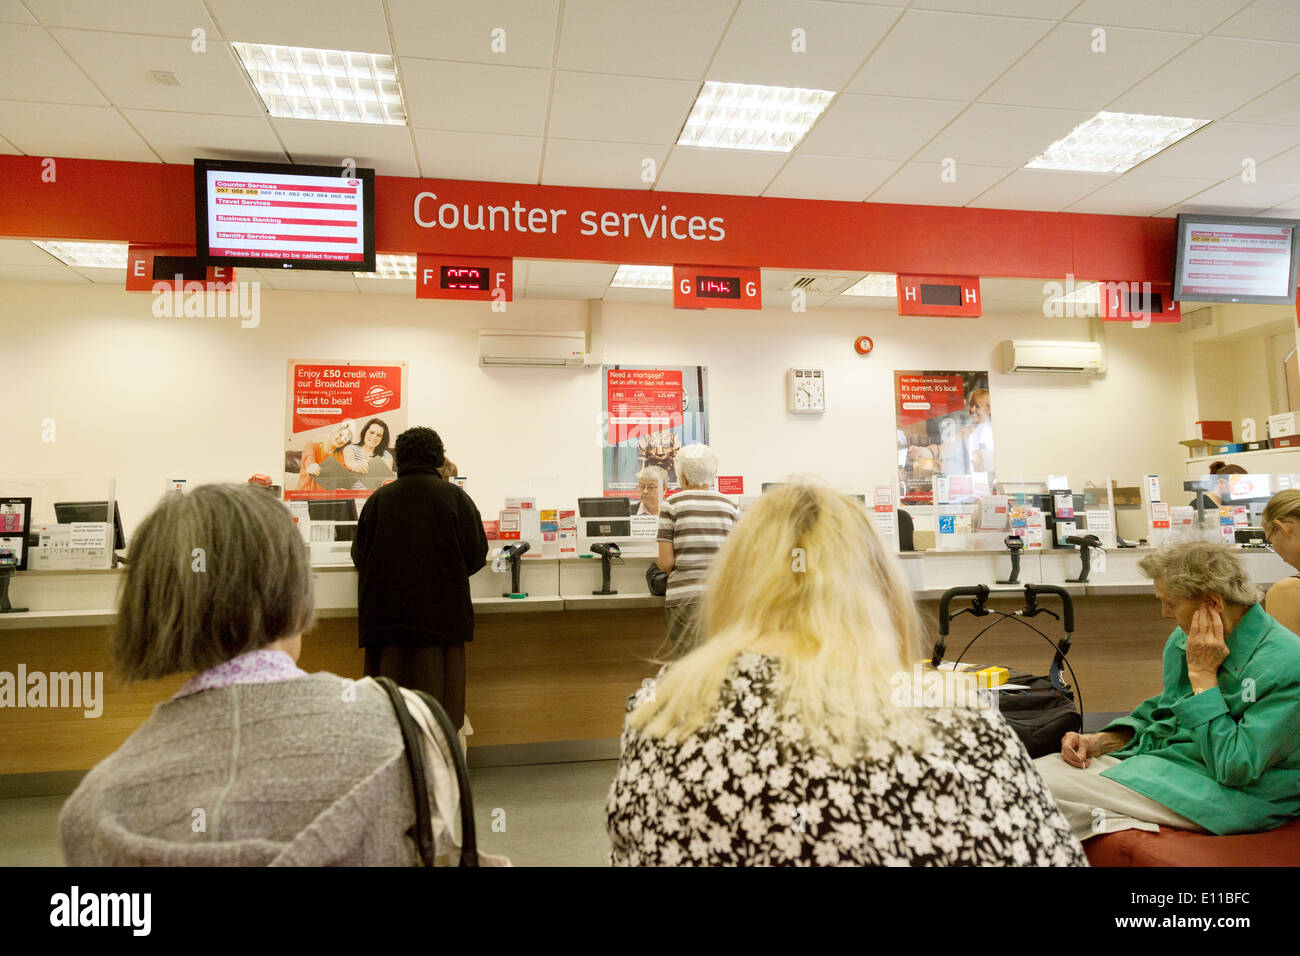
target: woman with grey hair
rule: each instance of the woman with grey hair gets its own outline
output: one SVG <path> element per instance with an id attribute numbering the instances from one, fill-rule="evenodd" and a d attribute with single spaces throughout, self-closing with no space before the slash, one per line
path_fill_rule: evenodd
<path id="1" fill-rule="evenodd" d="M 194 675 L 112 754 L 90 771 L 63 807 L 60 818 L 61 843 L 68 865 L 415 865 L 420 860 L 409 832 L 416 818 L 403 738 L 388 696 L 377 684 L 300 670 L 296 662 L 314 617 L 313 581 L 308 552 L 284 505 L 258 488 L 208 484 L 183 495 L 166 495 L 134 535 L 109 652 L 116 668 L 127 681 L 157 680 L 177 673 Z M 447 775 L 425 758 L 431 793 L 446 792 Z"/>
<path id="2" fill-rule="evenodd" d="M 1178 623 L 1163 651 L 1163 690 L 1097 734 L 1066 733 L 1060 754 L 1041 757 L 1035 763 L 1079 840 L 1124 829 L 1156 830 L 1161 826 L 1218 834 L 1256 832 L 1277 828 L 1300 812 L 1300 639 L 1265 612 L 1238 556 L 1225 546 L 1200 540 L 1170 545 L 1144 558 L 1138 566 L 1152 580 L 1165 617 Z"/>
<path id="3" fill-rule="evenodd" d="M 657 515 L 668 484 L 668 474 L 664 469 L 656 465 L 648 465 L 637 473 L 639 506 L 634 514 L 641 515 Z"/>
<path id="4" fill-rule="evenodd" d="M 693 444 L 680 449 L 674 460 L 674 467 L 682 489 L 661 503 L 659 513 L 658 542 L 658 565 L 668 576 L 665 604 L 669 639 L 674 653 L 680 654 L 689 649 L 698 600 L 704 589 L 704 582 L 712 560 L 739 516 L 738 508 L 729 498 L 710 489 L 717 475 L 718 464 L 716 456 L 705 444 Z"/>

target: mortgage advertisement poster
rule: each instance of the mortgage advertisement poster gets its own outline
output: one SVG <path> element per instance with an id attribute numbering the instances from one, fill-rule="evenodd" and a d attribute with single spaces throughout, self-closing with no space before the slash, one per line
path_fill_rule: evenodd
<path id="1" fill-rule="evenodd" d="M 935 503 L 936 487 L 942 487 L 951 504 L 989 494 L 994 482 L 995 463 L 991 405 L 987 371 L 894 371 L 900 499 L 904 503 Z"/>
<path id="2" fill-rule="evenodd" d="M 707 366 L 660 367 L 615 365 L 602 367 L 603 475 L 603 493 L 607 496 L 637 496 L 637 475 L 650 465 L 662 468 L 666 474 L 665 487 L 669 490 L 680 489 L 680 483 L 673 464 L 676 453 L 687 444 L 708 443 L 707 410 Z"/>
<path id="3" fill-rule="evenodd" d="M 288 500 L 361 499 L 396 477 L 393 450 L 394 440 L 407 426 L 407 366 L 405 362 L 294 360 L 288 362 L 284 496 Z"/>

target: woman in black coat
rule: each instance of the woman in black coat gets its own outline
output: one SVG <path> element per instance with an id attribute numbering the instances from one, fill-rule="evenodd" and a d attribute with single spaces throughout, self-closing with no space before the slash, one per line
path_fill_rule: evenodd
<path id="1" fill-rule="evenodd" d="M 474 621 L 468 578 L 484 566 L 488 548 L 480 514 L 464 490 L 442 479 L 438 472 L 445 462 L 444 445 L 436 431 L 418 426 L 399 434 L 394 447 L 398 479 L 375 490 L 361 512 L 351 553 L 358 575 L 359 644 L 365 651 L 366 676 L 387 676 L 404 686 L 424 690 L 439 700 L 457 728 L 462 725 L 465 705 L 465 643 L 472 640 Z"/>

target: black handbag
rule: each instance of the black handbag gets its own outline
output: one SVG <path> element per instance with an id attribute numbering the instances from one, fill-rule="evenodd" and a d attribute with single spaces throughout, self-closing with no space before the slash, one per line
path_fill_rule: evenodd
<path id="1" fill-rule="evenodd" d="M 1037 597 L 1043 594 L 1055 595 L 1061 599 L 1065 636 L 1058 644 L 1047 639 L 1056 652 L 1047 676 L 1013 675 L 1012 683 L 1027 685 L 1029 689 L 1021 691 L 999 691 L 998 708 L 1024 745 L 1032 759 L 1060 752 L 1062 736 L 1069 731 L 1082 732 L 1082 708 L 1076 706 L 1075 693 L 1064 681 L 1062 672 L 1074 628 L 1072 599 L 1065 589 L 1054 585 L 1025 584 L 1025 608 L 1013 615 L 997 611 L 1005 617 L 1021 619 L 1045 613 L 1055 616 L 1054 612 L 1038 606 Z M 990 590 L 984 585 L 949 589 L 940 599 L 939 616 L 939 638 L 933 651 L 932 665 L 938 667 L 945 653 L 950 621 L 949 604 L 954 597 L 966 595 L 973 597 L 972 607 L 956 612 L 985 616 L 993 612 L 984 605 Z"/>
<path id="2" fill-rule="evenodd" d="M 646 571 L 646 580 L 651 595 L 665 597 L 669 575 L 658 566 L 657 562 L 651 562 Z"/>
<path id="3" fill-rule="evenodd" d="M 422 865 L 434 867 L 436 855 L 427 781 L 420 733 L 402 697 L 401 690 L 391 678 L 376 676 L 375 681 L 385 690 L 394 709 L 403 738 L 408 767 L 414 792 L 416 819 L 413 836 L 418 848 Z M 422 702 L 428 707 L 452 755 L 459 794 L 461 823 L 461 850 L 459 867 L 478 867 L 480 863 L 477 849 L 475 825 L 467 764 L 459 742 L 458 735 L 447 714 L 438 701 L 423 691 L 415 690 Z"/>

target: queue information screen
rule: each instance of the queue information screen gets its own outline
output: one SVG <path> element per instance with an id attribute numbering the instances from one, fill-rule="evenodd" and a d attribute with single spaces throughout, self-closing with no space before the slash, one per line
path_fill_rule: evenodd
<path id="1" fill-rule="evenodd" d="M 337 168 L 245 163 L 221 163 L 198 160 L 195 164 L 198 254 L 207 264 L 368 271 L 374 269 L 373 170 L 356 170 L 354 175 L 342 175 Z"/>
<path id="2" fill-rule="evenodd" d="M 1176 298 L 1207 301 L 1277 302 L 1284 303 L 1294 300 L 1296 277 L 1296 223 L 1288 220 L 1248 219 L 1233 217 L 1187 219 L 1180 219 Z"/>

